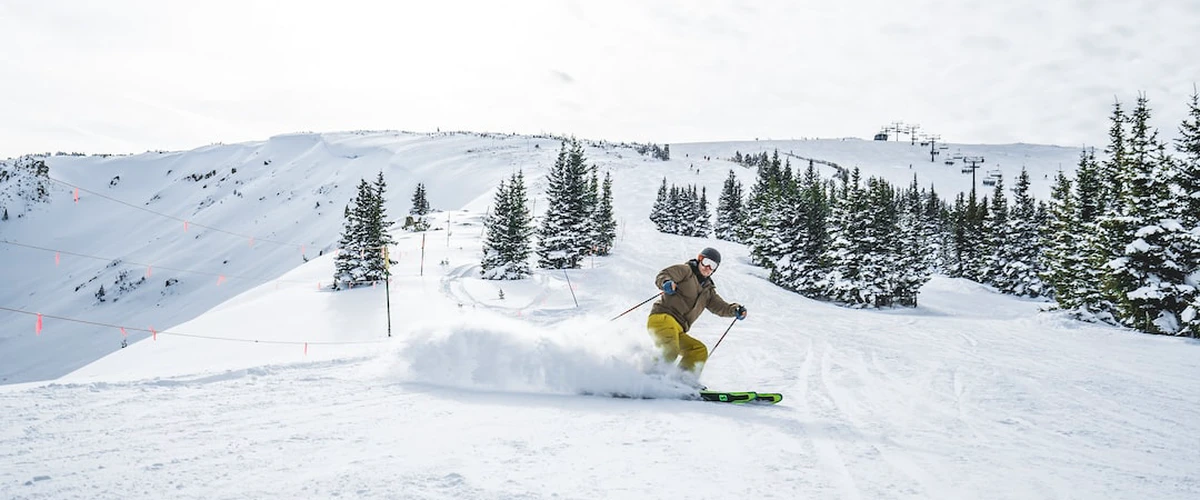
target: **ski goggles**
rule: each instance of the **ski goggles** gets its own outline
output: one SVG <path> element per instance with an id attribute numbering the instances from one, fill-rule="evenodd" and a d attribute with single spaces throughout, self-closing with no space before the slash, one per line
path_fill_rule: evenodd
<path id="1" fill-rule="evenodd" d="M 703 267 L 708 269 L 710 273 L 715 272 L 719 266 L 719 263 L 701 256 L 698 256 L 697 259 L 698 266 Z"/>

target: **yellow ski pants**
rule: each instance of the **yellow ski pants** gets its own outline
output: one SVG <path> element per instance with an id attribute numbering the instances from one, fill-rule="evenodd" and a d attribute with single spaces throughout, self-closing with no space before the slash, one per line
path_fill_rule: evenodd
<path id="1" fill-rule="evenodd" d="M 661 351 L 665 362 L 672 363 L 682 355 L 679 365 L 681 369 L 692 371 L 698 376 L 708 356 L 708 350 L 703 343 L 685 333 L 681 325 L 668 313 L 650 314 L 647 324 L 648 331 Z"/>

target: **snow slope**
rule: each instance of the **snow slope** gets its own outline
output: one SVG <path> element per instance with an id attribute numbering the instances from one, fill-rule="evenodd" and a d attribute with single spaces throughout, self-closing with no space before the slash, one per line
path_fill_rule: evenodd
<path id="1" fill-rule="evenodd" d="M 454 209 L 427 234 L 398 232 L 390 296 L 380 287 L 331 293 L 314 285 L 333 273 L 329 253 L 295 266 L 277 264 L 277 278 L 238 289 L 196 286 L 184 297 L 201 296 L 220 304 L 70 373 L 53 381 L 0 385 L 0 498 L 27 498 L 1154 498 L 1182 499 L 1200 496 L 1200 436 L 1189 425 L 1200 417 L 1200 387 L 1185 383 L 1200 369 L 1195 342 L 1074 322 L 1039 309 L 1045 304 L 1002 296 L 972 282 L 937 277 L 923 289 L 918 309 L 849 310 L 797 296 L 770 285 L 740 244 L 658 234 L 646 218 L 660 181 L 707 185 L 712 202 L 730 167 L 687 169 L 691 157 L 742 147 L 732 145 L 674 145 L 672 162 L 645 161 L 625 148 L 588 149 L 588 158 L 613 173 L 620 234 L 612 256 L 588 260 L 581 270 L 540 272 L 518 283 L 477 280 L 482 214 L 491 200 L 484 186 L 450 193 L 450 182 L 466 175 L 507 177 L 509 153 L 427 183 L 434 207 Z M 642 375 L 653 351 L 642 327 L 648 305 L 614 322 L 609 319 L 655 293 L 651 279 L 660 268 L 687 259 L 704 246 L 716 246 L 726 257 L 715 279 L 724 298 L 747 304 L 750 318 L 734 325 L 704 371 L 710 388 L 780 390 L 786 399 L 774 407 L 740 407 L 667 399 L 682 389 L 661 377 Z M 84 347 L 48 320 L 41 337 L 24 328 L 14 336 L 29 346 Z M 692 332 L 711 347 L 731 322 L 706 314 Z M 295 208 L 282 221 L 309 221 L 310 198 L 282 205 Z M 519 140 L 456 136 L 442 140 L 501 145 Z M 889 147 L 861 141 L 860 162 L 876 169 L 871 148 Z M 180 257 L 196 268 L 215 265 L 189 250 Z M 367 136 L 358 140 L 425 142 L 434 138 Z M 615 399 L 582 392 L 640 394 L 661 399 Z M 549 140 L 530 158 L 552 159 L 557 146 Z M 23 256 L 30 277 L 52 270 Z M 409 193 L 399 175 L 389 176 L 394 193 Z M 278 237 L 330 236 L 299 231 Z M 393 194 L 393 216 L 406 203 Z M 389 297 L 393 337 L 386 336 Z M 5 343 L 4 361 L 18 358 Z M 748 185 L 754 172 L 737 169 Z M 14 315 L 4 325 L 32 320 Z"/>

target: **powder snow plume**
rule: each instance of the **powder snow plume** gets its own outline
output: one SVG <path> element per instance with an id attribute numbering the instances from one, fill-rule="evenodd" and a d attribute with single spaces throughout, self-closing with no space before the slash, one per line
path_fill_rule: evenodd
<path id="1" fill-rule="evenodd" d="M 460 388 L 559 394 L 618 394 L 639 397 L 679 397 L 690 390 L 669 376 L 674 369 L 665 370 L 654 362 L 654 351 L 647 336 L 589 320 L 573 321 L 568 325 L 539 326 L 503 318 L 490 317 L 469 319 L 451 324 L 431 325 L 417 328 L 404 348 L 397 352 L 405 381 Z"/>

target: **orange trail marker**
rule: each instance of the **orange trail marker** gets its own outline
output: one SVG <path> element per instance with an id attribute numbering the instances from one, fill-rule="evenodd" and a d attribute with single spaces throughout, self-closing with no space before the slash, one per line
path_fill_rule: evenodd
<path id="1" fill-rule="evenodd" d="M 157 339 L 157 331 L 151 326 L 150 325 L 149 329 L 152 333 L 152 337 L 155 342 Z"/>
<path id="2" fill-rule="evenodd" d="M 40 335 L 43 328 L 43 316 L 41 313 L 37 313 L 36 327 L 35 328 L 36 335 Z"/>
<path id="3" fill-rule="evenodd" d="M 77 204 L 79 201 L 79 189 L 80 188 L 76 187 L 74 193 L 74 202 Z"/>
<path id="4" fill-rule="evenodd" d="M 148 265 L 147 268 L 146 276 L 149 277 L 153 276 L 152 275 L 152 265 Z"/>
<path id="5" fill-rule="evenodd" d="M 123 336 L 123 337 L 127 337 L 128 335 L 124 327 L 120 327 L 120 330 Z"/>
<path id="6" fill-rule="evenodd" d="M 308 348 L 308 344 L 306 341 L 304 344 L 304 355 L 307 356 Z"/>
<path id="7" fill-rule="evenodd" d="M 60 263 L 60 254 L 61 253 L 57 252 L 55 254 L 55 263 L 57 267 Z"/>
<path id="8" fill-rule="evenodd" d="M 222 275 L 220 275 L 218 276 L 217 285 L 220 286 L 225 279 L 226 278 Z"/>
<path id="9" fill-rule="evenodd" d="M 188 230 L 188 221 L 184 221 L 184 231 L 187 232 Z"/>

